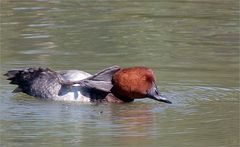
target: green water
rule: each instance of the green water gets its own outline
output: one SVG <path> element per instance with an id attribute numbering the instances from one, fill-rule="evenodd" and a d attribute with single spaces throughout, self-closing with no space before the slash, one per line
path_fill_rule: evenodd
<path id="1" fill-rule="evenodd" d="M 235 0 L 190 0 L 120 1 L 58 0 L 11 1 L 1 0 L 1 22 L 1 59 L 0 136 L 0 147 L 25 146 L 54 146 L 58 147 L 67 146 L 113 146 L 154 147 L 160 146 L 181 147 L 189 146 L 194 147 L 212 146 L 231 147 L 239 146 L 239 92 L 239 2 Z M 127 104 L 105 104 L 101 105 L 61 102 L 48 102 L 35 99 L 24 94 L 11 93 L 15 86 L 9 84 L 1 74 L 13 68 L 34 67 L 40 66 L 55 69 L 80 69 L 92 73 L 112 65 L 118 65 L 123 67 L 136 66 L 148 66 L 154 70 L 161 90 L 174 104 L 168 105 L 147 99 L 137 100 L 133 103 Z"/>

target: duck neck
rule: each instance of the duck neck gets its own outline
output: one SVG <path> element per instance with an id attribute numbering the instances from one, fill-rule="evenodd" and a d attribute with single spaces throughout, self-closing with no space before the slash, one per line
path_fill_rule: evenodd
<path id="1" fill-rule="evenodd" d="M 125 96 L 120 95 L 114 88 L 111 90 L 113 92 L 108 95 L 111 95 L 111 98 L 110 99 L 118 100 L 124 102 L 132 102 L 135 100 L 131 98 L 129 98 Z"/>
<path id="2" fill-rule="evenodd" d="M 121 103 L 132 102 L 135 100 L 132 99 L 121 97 L 114 95 L 116 94 L 110 93 L 106 96 L 105 100 L 108 102 L 113 103 Z"/>

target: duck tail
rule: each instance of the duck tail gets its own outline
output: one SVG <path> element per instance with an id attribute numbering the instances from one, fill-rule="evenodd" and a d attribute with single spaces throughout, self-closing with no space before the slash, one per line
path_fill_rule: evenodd
<path id="1" fill-rule="evenodd" d="M 42 72 L 50 69 L 36 68 L 26 68 L 24 69 L 16 69 L 10 70 L 6 73 L 4 74 L 10 82 L 9 83 L 14 85 L 18 85 L 18 87 L 14 90 L 11 92 L 15 93 L 20 92 L 24 92 L 26 88 L 30 87 L 29 86 L 36 76 L 37 76 Z"/>

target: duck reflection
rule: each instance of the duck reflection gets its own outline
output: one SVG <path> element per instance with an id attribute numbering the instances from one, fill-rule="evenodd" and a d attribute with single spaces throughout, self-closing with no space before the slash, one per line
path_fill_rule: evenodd
<path id="1" fill-rule="evenodd" d="M 144 142 L 146 143 L 148 139 L 150 139 L 154 134 L 154 129 L 153 131 L 154 125 L 154 119 L 151 105 L 144 103 L 136 102 L 138 103 L 122 105 L 117 105 L 118 108 L 116 108 L 116 104 L 112 106 L 112 112 L 111 110 L 113 128 L 112 129 L 112 136 L 113 142 L 115 139 L 118 143 L 121 138 L 121 142 L 133 144 L 139 144 L 139 142 Z"/>

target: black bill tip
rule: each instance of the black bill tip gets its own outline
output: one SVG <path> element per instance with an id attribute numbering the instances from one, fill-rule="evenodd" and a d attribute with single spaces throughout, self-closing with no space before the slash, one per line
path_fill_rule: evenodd
<path id="1" fill-rule="evenodd" d="M 155 96 L 153 97 L 149 96 L 149 98 L 150 98 L 157 101 L 166 103 L 171 104 L 173 103 L 164 97 L 157 95 L 159 96 Z"/>

